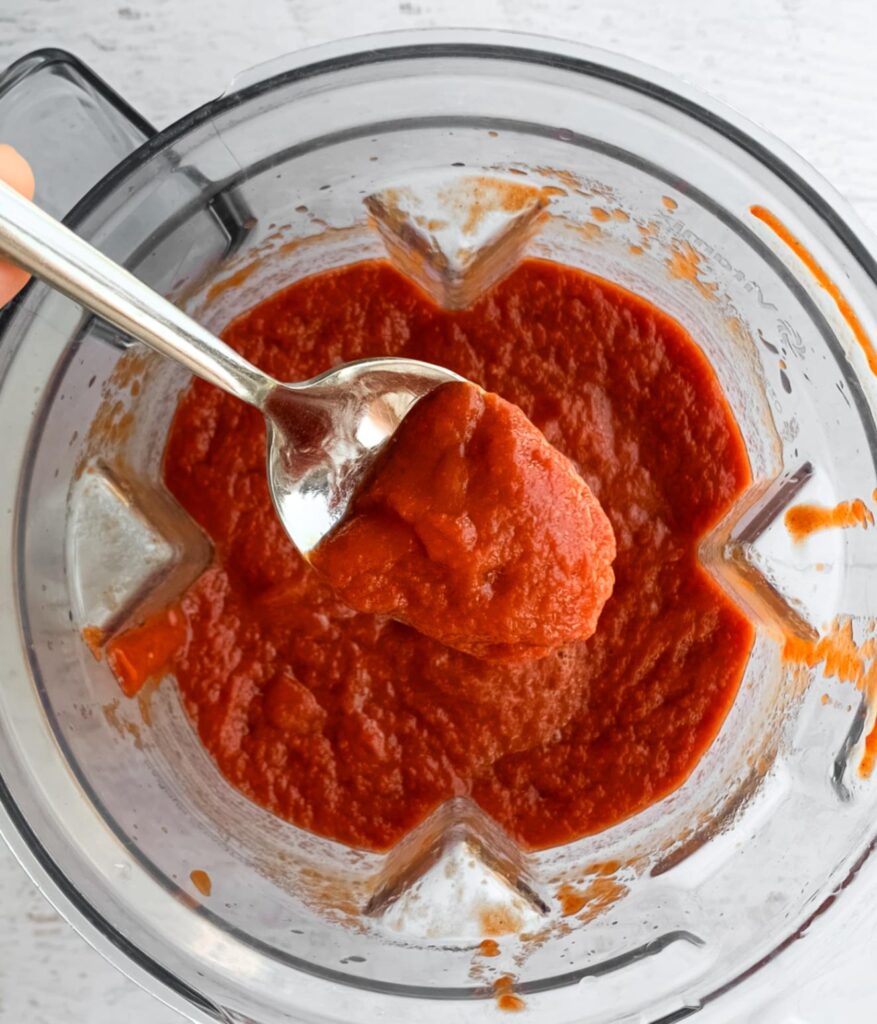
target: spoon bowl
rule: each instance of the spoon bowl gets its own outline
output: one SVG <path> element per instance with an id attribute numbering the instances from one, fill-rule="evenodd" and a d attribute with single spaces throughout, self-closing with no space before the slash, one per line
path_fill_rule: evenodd
<path id="1" fill-rule="evenodd" d="M 38 277 L 127 334 L 186 366 L 194 373 L 263 411 L 267 422 L 269 487 L 274 504 L 287 533 L 305 558 L 344 516 L 354 491 L 383 445 L 388 441 L 413 404 L 440 384 L 463 379 L 441 367 L 411 359 L 377 358 L 344 364 L 302 383 L 281 383 L 258 369 L 168 301 L 4 183 L 0 181 L 0 256 Z"/>
<path id="2" fill-rule="evenodd" d="M 346 363 L 302 383 L 279 385 L 268 393 L 263 406 L 268 424 L 268 480 L 273 501 L 285 529 L 302 554 L 307 556 L 344 517 L 353 494 L 375 457 L 416 402 L 440 384 L 463 379 L 448 370 L 419 360 L 396 358 L 377 358 Z"/>

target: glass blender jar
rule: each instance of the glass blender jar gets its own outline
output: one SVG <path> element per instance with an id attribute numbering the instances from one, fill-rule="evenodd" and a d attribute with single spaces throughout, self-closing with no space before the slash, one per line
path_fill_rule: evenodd
<path id="1" fill-rule="evenodd" d="M 3 834 L 41 888 L 88 939 L 137 981 L 196 1021 L 272 1024 L 283 1021 L 481 1021 L 497 1014 L 495 995 L 511 985 L 532 1018 L 552 1022 L 676 1021 L 763 992 L 793 949 L 818 962 L 807 937 L 823 920 L 860 919 L 873 875 L 877 788 L 860 770 L 863 743 L 874 719 L 867 684 L 877 594 L 868 582 L 877 547 L 872 530 L 826 530 L 797 545 L 782 522 L 791 503 L 869 499 L 877 485 L 877 382 L 868 361 L 877 321 L 877 269 L 861 228 L 831 189 L 797 158 L 733 114 L 631 61 L 577 46 L 499 32 L 403 33 L 336 44 L 295 55 L 238 77 L 226 94 L 158 134 L 86 68 L 61 51 L 41 51 L 13 65 L 0 80 L 0 134 L 35 165 L 39 203 L 215 331 L 281 286 L 316 271 L 386 254 L 445 303 L 466 303 L 525 253 L 582 267 L 644 296 L 683 323 L 709 356 L 743 432 L 755 480 L 749 492 L 703 546 L 702 561 L 754 621 L 758 634 L 740 693 L 715 743 L 682 788 L 646 811 L 600 834 L 539 854 L 521 850 L 465 798 L 447 803 L 387 855 L 349 849 L 279 821 L 229 787 L 198 742 L 168 679 L 141 701 L 124 701 L 106 664 L 94 658 L 81 637 L 88 626 L 110 633 L 178 594 L 210 560 L 210 545 L 163 489 L 159 466 L 166 431 L 187 374 L 147 353 L 46 287 L 33 282 L 0 322 L 0 428 L 7 449 L 2 466 L 0 776 Z M 532 200 L 467 234 L 465 206 L 479 188 L 500 191 L 511 181 L 532 188 Z M 847 636 L 865 671 L 859 687 L 830 659 L 788 660 L 789 645 Z M 489 960 L 479 955 L 484 907 L 510 923 Z M 445 202 L 445 235 L 422 230 L 423 215 Z M 592 893 L 580 912 L 565 915 L 560 892 Z M 209 895 L 191 887 L 193 870 L 212 879 Z"/>

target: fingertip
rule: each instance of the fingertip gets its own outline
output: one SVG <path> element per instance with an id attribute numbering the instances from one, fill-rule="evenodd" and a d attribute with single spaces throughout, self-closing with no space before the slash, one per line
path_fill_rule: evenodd
<path id="1" fill-rule="evenodd" d="M 35 191 L 35 181 L 33 172 L 27 160 L 13 147 L 7 144 L 0 144 L 0 178 L 28 199 L 32 199 Z"/>
<path id="2" fill-rule="evenodd" d="M 0 262 L 0 306 L 4 305 L 22 289 L 29 279 L 28 273 L 10 264 Z"/>
<path id="3" fill-rule="evenodd" d="M 0 178 L 22 195 L 29 199 L 33 198 L 35 187 L 34 175 L 30 165 L 18 151 L 8 144 L 0 144 Z M 0 261 L 0 307 L 11 299 L 27 284 L 29 276 L 26 272 L 8 263 Z"/>

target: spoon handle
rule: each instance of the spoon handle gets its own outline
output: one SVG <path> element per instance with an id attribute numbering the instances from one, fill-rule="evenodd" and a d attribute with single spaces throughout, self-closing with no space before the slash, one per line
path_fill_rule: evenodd
<path id="1" fill-rule="evenodd" d="M 0 255 L 44 281 L 126 333 L 185 366 L 197 375 L 251 404 L 261 407 L 265 396 L 277 384 L 171 303 L 4 183 L 0 181 Z"/>

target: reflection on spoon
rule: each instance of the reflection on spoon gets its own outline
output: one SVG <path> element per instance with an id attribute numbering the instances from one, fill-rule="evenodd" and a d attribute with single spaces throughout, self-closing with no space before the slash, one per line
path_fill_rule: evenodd
<path id="1" fill-rule="evenodd" d="M 40 278 L 134 338 L 187 367 L 192 372 L 263 411 L 268 424 L 268 473 L 272 498 L 288 535 L 305 556 L 343 516 L 354 488 L 373 457 L 392 434 L 414 402 L 443 382 L 460 380 L 456 373 L 411 359 L 381 358 L 343 365 L 305 383 L 283 384 L 259 370 L 187 315 L 0 180 L 0 255 Z"/>

